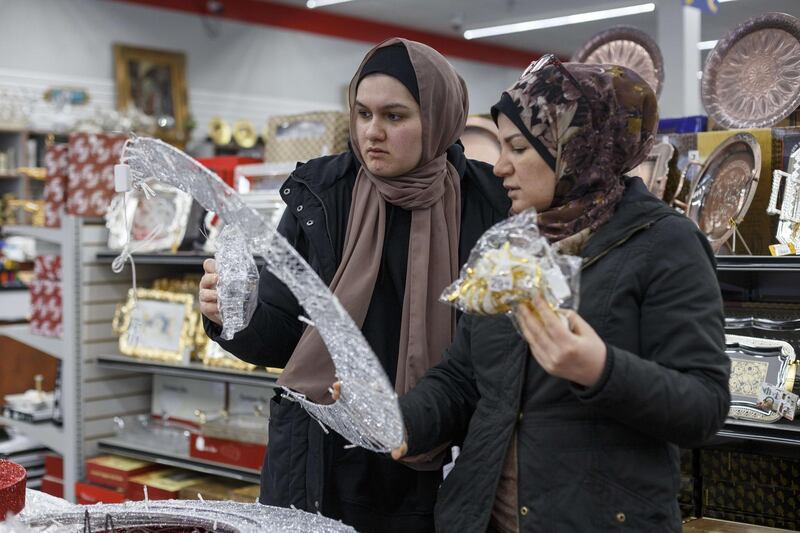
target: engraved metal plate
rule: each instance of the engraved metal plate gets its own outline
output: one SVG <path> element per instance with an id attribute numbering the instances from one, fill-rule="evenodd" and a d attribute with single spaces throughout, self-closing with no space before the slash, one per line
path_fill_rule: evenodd
<path id="1" fill-rule="evenodd" d="M 702 84 L 702 100 L 707 113 L 723 128 L 750 128 L 771 127 L 790 115 L 800 104 L 800 19 L 784 13 L 767 13 L 749 19 L 737 27 L 720 40 L 707 58 L 704 68 Z"/>
<path id="2" fill-rule="evenodd" d="M 663 199 L 667 183 L 669 168 L 669 163 L 672 157 L 674 150 L 673 146 L 668 143 L 658 143 L 653 146 L 648 155 L 642 163 L 626 174 L 629 176 L 637 176 L 642 179 L 650 192 L 659 199 Z"/>
<path id="3" fill-rule="evenodd" d="M 729 381 L 731 396 L 730 417 L 765 422 L 774 422 L 782 416 L 777 412 L 760 407 L 758 403 L 758 397 L 762 383 L 769 383 L 790 392 L 794 385 L 796 370 L 794 363 L 796 355 L 793 348 L 788 342 L 735 335 L 726 335 L 726 353 L 731 359 L 731 373 Z"/>
<path id="4" fill-rule="evenodd" d="M 646 81 L 657 95 L 660 95 L 664 80 L 664 70 L 662 54 L 656 42 L 645 33 L 635 28 L 624 26 L 618 26 L 595 35 L 580 49 L 572 57 L 573 62 L 597 64 L 611 64 L 624 66 L 634 71 Z"/>
<path id="5" fill-rule="evenodd" d="M 697 178 L 693 183 L 688 197 L 687 216 L 694 221 L 707 236 L 715 252 L 719 250 L 735 230 L 735 226 L 742 221 L 756 192 L 761 166 L 761 150 L 755 138 L 747 133 L 739 133 L 727 139 L 715 149 L 705 162 Z"/>

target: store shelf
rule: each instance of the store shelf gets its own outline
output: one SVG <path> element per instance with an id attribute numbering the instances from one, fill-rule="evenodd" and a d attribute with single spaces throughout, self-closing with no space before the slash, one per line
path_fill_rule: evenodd
<path id="1" fill-rule="evenodd" d="M 722 429 L 716 435 L 720 437 L 731 438 L 741 440 L 747 440 L 777 444 L 791 445 L 796 446 L 800 445 L 800 425 L 781 421 L 769 424 L 739 420 L 728 419 Z"/>
<path id="2" fill-rule="evenodd" d="M 780 257 L 764 256 L 718 256 L 716 259 L 718 264 L 717 271 L 795 271 L 800 272 L 800 256 L 784 256 Z"/>
<path id="3" fill-rule="evenodd" d="M 65 454 L 65 448 L 64 433 L 62 429 L 49 422 L 34 423 L 24 422 L 1 416 L 0 417 L 0 425 L 7 425 L 15 428 L 25 435 L 56 452 L 63 455 Z"/>
<path id="4" fill-rule="evenodd" d="M 146 265 L 166 265 L 189 266 L 201 266 L 206 259 L 214 257 L 213 254 L 209 254 L 193 252 L 166 252 L 164 253 L 133 254 L 133 257 L 137 264 Z M 100 252 L 96 255 L 97 262 L 111 264 L 120 252 L 108 251 Z M 260 257 L 256 257 L 256 263 L 259 267 L 265 264 L 264 260 Z"/>
<path id="5" fill-rule="evenodd" d="M 65 342 L 60 338 L 47 337 L 30 333 L 30 324 L 25 324 L 21 324 L 4 326 L 0 326 L 0 336 L 6 336 L 23 343 L 47 354 L 60 359 L 65 352 Z"/>
<path id="6" fill-rule="evenodd" d="M 17 225 L 7 225 L 2 227 L 2 232 L 6 235 L 12 235 L 30 237 L 51 243 L 61 244 L 64 239 L 64 235 L 61 228 L 54 228 L 33 226 Z"/>
<path id="7" fill-rule="evenodd" d="M 263 385 L 274 386 L 278 376 L 258 369 L 250 372 L 206 366 L 202 363 L 192 362 L 188 365 L 181 365 L 162 362 L 141 360 L 121 355 L 104 355 L 97 358 L 98 366 L 109 369 L 174 376 L 195 379 L 251 385 Z"/>
<path id="8" fill-rule="evenodd" d="M 252 483 L 259 483 L 260 477 L 260 472 L 256 470 L 241 468 L 233 466 L 171 453 L 138 446 L 122 440 L 112 438 L 102 440 L 98 443 L 98 447 L 101 452 L 106 452 L 142 460 L 145 460 L 168 466 L 183 468 L 201 473 L 225 477 Z"/>

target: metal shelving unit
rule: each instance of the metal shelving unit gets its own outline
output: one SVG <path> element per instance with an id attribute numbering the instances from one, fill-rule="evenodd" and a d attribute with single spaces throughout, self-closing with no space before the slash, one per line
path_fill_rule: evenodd
<path id="1" fill-rule="evenodd" d="M 65 349 L 65 344 L 64 339 L 31 334 L 29 324 L 14 324 L 16 325 L 0 326 L 0 336 L 7 336 L 32 347 L 53 357 L 61 359 Z"/>
<path id="2" fill-rule="evenodd" d="M 193 361 L 187 365 L 180 365 L 157 361 L 149 361 L 121 355 L 102 355 L 97 358 L 97 363 L 99 367 L 108 369 L 173 376 L 211 381 L 221 381 L 249 385 L 264 385 L 272 387 L 276 386 L 277 374 L 269 373 L 259 369 L 248 371 L 211 367 Z"/>
<path id="3" fill-rule="evenodd" d="M 259 483 L 260 474 L 258 470 L 247 469 L 177 454 L 141 447 L 119 439 L 105 439 L 99 442 L 99 450 L 105 452 L 153 462 L 163 465 L 182 468 L 212 475 L 220 476 L 252 483 Z"/>
<path id="4" fill-rule="evenodd" d="M 65 499 L 75 501 L 74 486 L 81 476 L 84 460 L 82 399 L 81 304 L 82 271 L 81 258 L 82 236 L 82 222 L 78 218 L 64 215 L 61 228 L 50 228 L 27 226 L 4 226 L 1 231 L 6 235 L 28 236 L 37 240 L 37 252 L 59 251 L 61 256 L 62 273 L 63 338 L 57 339 L 29 334 L 28 324 L 7 326 L 0 329 L 0 334 L 9 336 L 61 360 L 62 391 L 61 402 L 63 417 L 62 428 L 49 423 L 32 424 L 0 417 L 0 423 L 11 425 L 62 455 L 64 459 L 64 483 Z"/>
<path id="5" fill-rule="evenodd" d="M 133 257 L 137 264 L 146 265 L 190 266 L 195 266 L 202 267 L 203 262 L 209 258 L 214 258 L 213 254 L 200 253 L 196 252 L 183 252 L 179 251 L 174 253 L 155 253 L 133 254 Z M 119 253 L 113 251 L 108 250 L 97 253 L 96 259 L 100 263 L 111 264 Z M 259 257 L 255 257 L 256 262 L 259 267 L 264 265 L 264 260 Z"/>
<path id="6" fill-rule="evenodd" d="M 33 238 L 53 244 L 60 244 L 65 242 L 65 228 L 55 228 L 32 226 L 27 226 L 7 225 L 2 228 L 4 233 L 11 235 L 24 236 Z"/>
<path id="7" fill-rule="evenodd" d="M 2 416 L 0 416 L 0 425 L 7 425 L 15 428 L 29 437 L 37 441 L 44 446 L 60 454 L 65 455 L 65 450 L 64 431 L 61 427 L 57 426 L 50 422 L 29 423 Z"/>
<path id="8" fill-rule="evenodd" d="M 756 304 L 761 301 L 776 303 L 796 303 L 800 298 L 800 256 L 717 256 L 717 275 L 727 307 L 735 308 L 744 303 Z M 731 439 L 785 445 L 800 446 L 800 424 L 782 420 L 770 424 L 753 421 L 728 419 L 717 435 L 726 439 Z"/>

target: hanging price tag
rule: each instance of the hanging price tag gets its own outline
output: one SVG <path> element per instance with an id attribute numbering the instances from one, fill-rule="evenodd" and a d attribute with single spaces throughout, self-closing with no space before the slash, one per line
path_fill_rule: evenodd
<path id="1" fill-rule="evenodd" d="M 758 398 L 760 407 L 775 411 L 788 420 L 794 420 L 795 414 L 800 397 L 792 393 L 779 388 L 777 386 L 767 383 L 762 383 Z"/>

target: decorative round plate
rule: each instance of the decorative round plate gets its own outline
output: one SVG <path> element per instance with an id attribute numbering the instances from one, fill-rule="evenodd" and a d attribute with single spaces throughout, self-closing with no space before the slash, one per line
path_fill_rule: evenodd
<path id="1" fill-rule="evenodd" d="M 761 149 L 755 138 L 747 133 L 739 133 L 727 139 L 715 149 L 705 162 L 696 180 L 694 180 L 688 197 L 687 216 L 695 222 L 708 238 L 715 252 L 719 250 L 735 230 L 735 226 L 741 222 L 746 214 L 756 190 L 761 167 Z"/>
<path id="2" fill-rule="evenodd" d="M 756 128 L 773 126 L 791 114 L 800 104 L 800 19 L 784 13 L 768 13 L 747 20 L 729 33 L 719 41 L 706 60 L 702 79 L 702 100 L 707 113 L 723 128 Z"/>
<path id="3" fill-rule="evenodd" d="M 664 80 L 664 70 L 662 54 L 656 42 L 645 33 L 635 28 L 626 26 L 618 26 L 595 35 L 580 49 L 572 57 L 573 62 L 597 64 L 612 64 L 624 66 L 634 71 L 646 81 L 657 95 L 660 95 Z"/>

